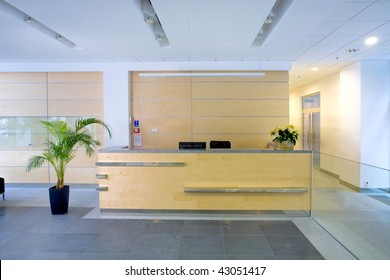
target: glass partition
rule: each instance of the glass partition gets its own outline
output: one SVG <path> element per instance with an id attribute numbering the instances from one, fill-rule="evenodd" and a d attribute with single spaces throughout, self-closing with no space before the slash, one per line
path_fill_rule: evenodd
<path id="1" fill-rule="evenodd" d="M 46 117 L 0 117 L 0 148 L 12 148 L 35 147 L 42 147 L 45 140 L 46 134 L 46 130 L 39 126 L 38 120 L 46 120 Z"/>
<path id="2" fill-rule="evenodd" d="M 10 148 L 14 149 L 33 148 L 43 148 L 46 141 L 47 131 L 39 124 L 39 120 L 59 120 L 66 121 L 69 125 L 73 126 L 74 122 L 78 117 L 48 117 L 0 117 L 0 148 L 6 149 Z M 87 128 L 96 139 L 99 133 L 104 133 L 98 129 L 95 125 Z"/>
<path id="3" fill-rule="evenodd" d="M 327 231 L 358 259 L 390 259 L 390 169 L 368 165 L 342 158 L 320 153 L 321 161 L 321 166 L 313 169 L 312 218 Z"/>

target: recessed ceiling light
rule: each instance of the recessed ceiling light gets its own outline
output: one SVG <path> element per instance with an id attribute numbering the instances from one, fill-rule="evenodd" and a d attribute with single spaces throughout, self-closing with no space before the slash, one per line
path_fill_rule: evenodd
<path id="1" fill-rule="evenodd" d="M 370 37 L 366 39 L 365 42 L 366 45 L 373 45 L 377 43 L 378 42 L 378 38 L 376 37 Z"/>
<path id="2" fill-rule="evenodd" d="M 320 69 L 317 67 L 312 67 L 311 70 L 314 71 L 318 71 Z"/>
<path id="3" fill-rule="evenodd" d="M 344 51 L 349 54 L 354 53 L 356 53 L 360 51 L 359 49 L 355 48 L 350 48 L 352 49 L 348 49 Z"/>

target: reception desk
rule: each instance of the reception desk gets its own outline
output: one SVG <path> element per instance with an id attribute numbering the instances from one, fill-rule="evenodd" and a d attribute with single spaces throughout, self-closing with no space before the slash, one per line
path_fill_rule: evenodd
<path id="1" fill-rule="evenodd" d="M 97 164 L 98 168 L 100 209 L 157 210 L 222 210 L 226 211 L 255 210 L 311 210 L 311 183 L 312 179 L 311 166 L 312 157 L 310 151 L 239 150 L 132 150 L 113 147 L 100 150 Z"/>

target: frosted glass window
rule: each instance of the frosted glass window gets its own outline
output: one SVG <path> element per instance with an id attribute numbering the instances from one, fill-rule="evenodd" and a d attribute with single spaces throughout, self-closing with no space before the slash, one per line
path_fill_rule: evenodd
<path id="1" fill-rule="evenodd" d="M 31 147 L 40 148 L 44 148 L 47 141 L 47 131 L 43 128 L 39 122 L 39 120 L 47 120 L 47 117 L 0 117 L 0 148 L 26 148 Z M 78 117 L 49 117 L 48 120 L 61 120 L 66 121 L 72 128 L 75 121 Z M 98 126 L 93 126 L 88 128 L 91 134 L 94 138 L 98 138 L 98 134 L 104 132 L 99 130 Z"/>
<path id="2" fill-rule="evenodd" d="M 305 97 L 302 98 L 302 109 L 304 110 L 309 109 L 313 109 L 320 108 L 320 94 L 314 94 L 316 95 L 312 95 Z"/>

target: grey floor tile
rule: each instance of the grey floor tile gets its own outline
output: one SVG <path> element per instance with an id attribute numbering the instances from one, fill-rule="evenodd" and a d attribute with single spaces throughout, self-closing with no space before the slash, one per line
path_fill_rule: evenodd
<path id="1" fill-rule="evenodd" d="M 262 232 L 258 221 L 227 221 L 223 223 L 222 222 L 222 227 L 224 235 L 225 234 L 261 234 Z"/>
<path id="2" fill-rule="evenodd" d="M 86 252 L 94 252 L 111 253 L 130 254 L 132 248 L 137 241 L 140 235 L 131 235 L 124 233 L 109 233 L 105 232 L 105 233 L 98 234 L 89 247 L 86 248 Z"/>
<path id="3" fill-rule="evenodd" d="M 266 238 L 275 256 L 278 255 L 289 256 L 287 255 L 294 256 L 321 256 L 317 249 L 315 248 L 305 236 L 301 234 L 297 235 L 270 234 L 272 235 L 266 235 Z"/>
<path id="4" fill-rule="evenodd" d="M 259 223 L 262 233 L 267 234 L 302 234 L 301 232 L 295 225 L 292 221 L 274 221 L 271 220 L 267 221 L 259 221 Z"/>
<path id="5" fill-rule="evenodd" d="M 131 254 L 127 256 L 127 259 L 132 260 L 176 260 L 177 258 L 176 254 Z"/>
<path id="6" fill-rule="evenodd" d="M 146 233 L 153 234 L 182 234 L 184 225 L 184 223 L 185 222 L 181 221 L 160 220 L 156 221 L 150 221 L 147 225 L 145 229 L 144 229 Z"/>
<path id="7" fill-rule="evenodd" d="M 265 237 L 261 235 L 246 235 L 225 235 L 224 238 L 225 249 L 228 256 L 243 256 L 247 255 L 254 256 L 272 256 L 273 254 L 267 241 Z"/>
<path id="8" fill-rule="evenodd" d="M 180 242 L 181 236 L 174 234 L 144 234 L 139 237 L 136 242 L 132 248 L 130 253 L 133 255 L 145 255 L 149 254 L 156 255 L 167 255 L 172 254 L 177 255 Z"/>
<path id="9" fill-rule="evenodd" d="M 112 225 L 110 227 L 106 227 L 103 232 L 104 233 L 125 233 L 131 235 L 140 235 L 146 233 L 146 229 L 147 225 L 151 222 L 144 220 L 129 220 L 125 219 L 123 220 L 109 220 L 112 221 Z"/>
<path id="10" fill-rule="evenodd" d="M 204 255 L 200 254 L 187 254 L 183 255 L 179 254 L 177 257 L 178 260 L 226 260 L 226 256 L 224 255 L 212 255 L 208 254 Z"/>
<path id="11" fill-rule="evenodd" d="M 275 258 L 275 260 L 324 260 L 324 258 L 320 255 L 276 255 Z"/>
<path id="12" fill-rule="evenodd" d="M 225 255 L 222 235 L 184 235 L 182 238 L 179 250 L 179 255 L 195 255 L 193 254 L 202 255 Z"/>
<path id="13" fill-rule="evenodd" d="M 184 223 L 183 234 L 186 235 L 192 235 L 211 234 L 222 234 L 222 229 L 221 222 L 219 221 L 185 221 Z"/>
<path id="14" fill-rule="evenodd" d="M 230 260 L 275 260 L 275 256 L 271 255 L 260 256 L 246 255 L 227 255 L 227 259 Z"/>

